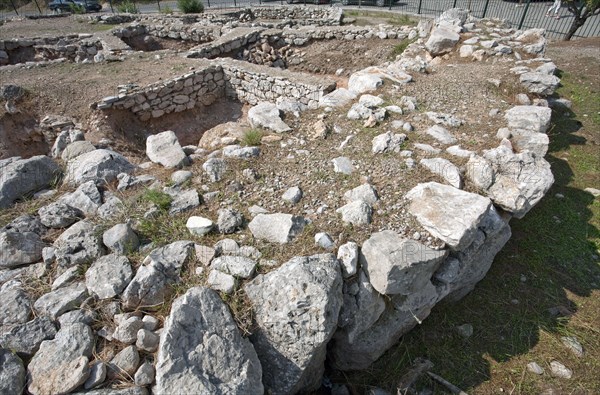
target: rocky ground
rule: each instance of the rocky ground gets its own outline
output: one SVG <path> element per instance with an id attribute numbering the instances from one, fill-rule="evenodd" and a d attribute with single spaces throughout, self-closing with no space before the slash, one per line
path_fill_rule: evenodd
<path id="1" fill-rule="evenodd" d="M 196 365 L 243 393 L 263 393 L 263 384 L 287 393 L 315 387 L 315 374 L 321 374 L 326 344 L 335 332 L 340 309 L 347 314 L 347 334 L 370 328 L 387 307 L 377 295 L 370 306 L 358 306 L 355 315 L 381 309 L 370 323 L 355 323 L 345 297 L 358 295 L 349 288 L 367 288 L 352 258 L 360 244 L 368 262 L 373 235 L 388 229 L 437 255 L 435 269 L 450 247 L 456 254 L 474 241 L 471 235 L 454 240 L 438 228 L 442 223 L 428 212 L 420 213 L 405 195 L 419 184 L 432 181 L 473 192 L 482 190 L 503 209 L 520 218 L 532 207 L 504 200 L 503 192 L 468 172 L 475 159 L 496 166 L 496 180 L 505 174 L 495 155 L 517 156 L 522 170 L 542 174 L 541 181 L 523 192 L 534 205 L 548 188 L 548 167 L 541 160 L 548 148 L 541 135 L 551 122 L 545 98 L 556 86 L 554 79 L 520 84 L 518 74 L 539 68 L 541 75 L 551 76 L 554 70 L 551 62 L 535 59 L 540 54 L 538 33 L 526 37 L 490 23 L 485 29 L 461 36 L 461 51 L 427 47 L 436 58 L 424 54 L 424 38 L 396 60 L 392 53 L 401 40 L 318 41 L 302 47 L 302 61 L 290 69 L 330 75 L 342 86 L 359 93 L 345 103 L 331 101 L 318 109 L 272 117 L 266 123 L 256 107 L 219 101 L 208 118 L 189 111 L 178 116 L 145 124 L 125 115 L 114 117 L 89 105 L 115 93 L 116 86 L 132 83 L 142 86 L 160 79 L 167 80 L 193 69 L 196 61 L 181 57 L 178 49 L 127 54 L 121 62 L 86 64 L 61 63 L 38 67 L 7 67 L 0 71 L 4 79 L 25 89 L 25 96 L 15 103 L 17 111 L 1 110 L 2 157 L 48 154 L 51 149 L 43 132 L 54 128 L 64 130 L 51 152 L 65 170 L 64 181 L 51 180 L 55 190 L 2 212 L 3 237 L 2 296 L 16 302 L 1 323 L 11 333 L 2 335 L 27 363 L 30 393 L 54 393 L 111 384 L 140 394 L 156 378 L 157 393 L 177 385 L 226 391 L 206 382 L 177 381 L 178 374 L 198 376 Z M 347 78 L 365 67 L 401 59 L 414 82 Z M 191 325 L 215 336 L 198 344 L 199 349 L 220 357 L 235 350 L 220 366 L 189 353 L 189 349 L 158 338 L 176 337 L 184 344 L 199 341 L 184 330 Z M 510 231 L 486 202 L 475 222 L 487 240 Z M 2 162 L 2 166 L 17 166 L 17 171 L 46 172 L 46 185 L 59 166 L 45 158 L 41 164 Z M 294 362 L 306 373 L 294 372 L 285 360 L 268 357 L 273 343 L 285 344 L 281 352 L 300 358 Z M 391 303 L 418 306 L 408 327 L 428 315 L 432 302 L 395 300 Z M 480 276 L 475 273 L 468 282 L 437 285 L 443 294 L 468 292 Z M 0 27 L 3 34 L 16 22 L 43 33 L 49 21 L 12 21 Z M 512 145 L 524 153 L 513 154 L 511 142 L 499 148 L 498 129 L 512 127 Z M 278 326 L 288 318 L 305 327 L 309 335 L 291 341 L 299 332 Z M 309 304 L 300 298 L 295 306 L 284 303 L 290 293 L 306 293 L 315 299 Z M 379 284 L 370 271 L 372 285 L 380 294 L 394 294 L 386 280 Z M 330 254 L 308 259 L 299 257 L 337 250 L 344 270 Z M 195 285 L 208 285 L 220 291 L 233 316 L 215 294 Z M 293 133 L 274 133 L 271 122 L 283 122 Z M 2 204 L 8 208 L 18 196 L 4 194 Z M 60 19 L 61 32 L 74 29 L 68 19 Z M 180 357 L 191 361 L 186 369 L 172 363 Z M 33 333 L 33 339 L 23 346 L 22 333 Z M 189 316 L 191 310 L 204 312 L 208 318 Z M 324 270 L 322 277 L 312 273 L 315 264 Z M 268 284 L 286 284 L 282 293 Z M 520 53 L 521 63 L 516 63 L 512 47 Z M 346 57 L 357 49 L 366 56 Z M 3 351 L 7 366 L 14 356 Z M 515 105 L 527 105 L 527 111 L 514 110 Z M 531 129 L 520 137 L 514 129 Z M 97 33 L 98 26 L 79 24 Z M 97 188 L 99 177 L 110 182 Z M 456 196 L 457 211 L 464 194 Z M 500 235 L 493 246 L 507 241 Z M 31 307 L 40 317 L 31 320 Z M 338 361 L 338 367 L 356 365 Z M 254 347 L 242 335 L 250 335 Z"/>

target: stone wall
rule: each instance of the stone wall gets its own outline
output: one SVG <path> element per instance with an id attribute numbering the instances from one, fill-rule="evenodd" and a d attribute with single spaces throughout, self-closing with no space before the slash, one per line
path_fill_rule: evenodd
<path id="1" fill-rule="evenodd" d="M 106 97 L 96 104 L 96 108 L 104 110 L 108 109 L 127 110 L 131 111 L 143 121 L 162 116 L 174 112 L 179 112 L 194 108 L 198 104 L 209 105 L 219 98 L 224 97 L 225 87 L 225 79 L 223 70 L 219 65 L 206 65 L 198 70 L 170 80 L 149 85 L 142 88 L 134 87 L 114 96 Z"/>
<path id="2" fill-rule="evenodd" d="M 90 34 L 72 34 L 74 35 L 51 37 L 18 38 L 14 39 L 0 40 L 0 66 L 11 64 L 16 64 L 34 61 L 44 61 L 62 58 L 77 62 L 91 61 L 98 51 L 102 49 L 102 45 L 99 40 L 95 38 Z"/>
<path id="3" fill-rule="evenodd" d="M 309 74 L 295 73 L 285 70 L 247 63 L 231 59 L 220 59 L 216 62 L 222 66 L 227 79 L 226 92 L 228 98 L 254 105 L 261 101 L 269 101 L 273 102 L 278 98 L 299 102 L 313 109 L 317 108 L 321 97 L 335 89 L 335 82 L 328 79 L 314 76 Z"/>
<path id="4" fill-rule="evenodd" d="M 142 35 L 149 35 L 157 37 L 202 43 L 209 42 L 220 36 L 220 28 L 215 26 L 203 26 L 184 24 L 179 20 L 169 20 L 173 23 L 165 23 L 165 20 L 161 20 L 160 23 L 148 24 L 135 23 L 125 27 L 113 29 L 112 32 L 117 38 L 130 38 Z"/>
<path id="5" fill-rule="evenodd" d="M 225 55 L 241 49 L 249 44 L 256 42 L 259 39 L 262 29 L 258 28 L 237 28 L 213 41 L 194 48 L 189 51 L 186 56 L 189 58 L 207 58 L 211 59 L 216 57 Z"/>
<path id="6" fill-rule="evenodd" d="M 330 7 L 318 8 L 297 6 L 299 7 L 275 7 L 253 8 L 245 11 L 251 13 L 255 19 L 283 20 L 294 25 L 307 25 L 317 26 L 340 25 L 342 20 L 342 9 L 338 7 Z"/>
<path id="7" fill-rule="evenodd" d="M 311 108 L 317 108 L 320 98 L 335 88 L 335 82 L 324 78 L 251 64 L 231 59 L 221 59 L 217 61 L 200 61 L 198 70 L 173 79 L 152 84 L 141 88 L 135 86 L 123 89 L 118 95 L 104 98 L 94 106 L 102 110 L 114 109 L 131 111 L 143 121 L 162 116 L 174 112 L 179 112 L 194 108 L 198 103 L 209 107 L 216 99 L 224 97 L 244 103 L 255 104 L 261 101 L 273 101 L 279 97 L 300 102 Z"/>

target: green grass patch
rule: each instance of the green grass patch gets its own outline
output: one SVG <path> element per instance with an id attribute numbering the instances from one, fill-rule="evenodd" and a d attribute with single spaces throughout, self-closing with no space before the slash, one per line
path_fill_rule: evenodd
<path id="1" fill-rule="evenodd" d="M 173 199 L 171 196 L 161 191 L 151 189 L 147 189 L 142 195 L 140 199 L 143 201 L 150 202 L 157 206 L 160 210 L 164 211 L 169 208 Z"/>
<path id="2" fill-rule="evenodd" d="M 405 39 L 398 44 L 394 46 L 388 55 L 388 59 L 391 60 L 395 60 L 398 55 L 401 55 L 412 42 L 411 40 Z"/>
<path id="3" fill-rule="evenodd" d="M 344 16 L 351 17 L 357 20 L 353 23 L 359 26 L 374 25 L 372 24 L 382 23 L 397 26 L 416 26 L 418 22 L 407 15 L 381 11 L 353 10 L 344 11 Z"/>
<path id="4" fill-rule="evenodd" d="M 261 144 L 261 140 L 264 135 L 264 134 L 261 130 L 257 129 L 250 129 L 245 132 L 244 133 L 241 139 L 241 144 L 244 146 L 257 146 Z"/>

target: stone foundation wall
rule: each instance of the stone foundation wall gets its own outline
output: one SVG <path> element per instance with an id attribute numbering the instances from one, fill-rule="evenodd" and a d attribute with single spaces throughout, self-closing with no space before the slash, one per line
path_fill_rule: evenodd
<path id="1" fill-rule="evenodd" d="M 107 97 L 95 104 L 96 108 L 103 110 L 114 109 L 131 111 L 143 121 L 162 116 L 174 112 L 179 112 L 194 108 L 198 103 L 209 107 L 216 99 L 224 97 L 244 103 L 255 104 L 261 101 L 273 101 L 278 97 L 299 102 L 311 108 L 317 108 L 320 98 L 335 88 L 335 82 L 330 80 L 309 75 L 291 72 L 229 59 L 222 59 L 214 62 L 203 61 L 196 71 L 176 78 L 142 87 L 128 87 L 116 96 Z"/>
<path id="2" fill-rule="evenodd" d="M 342 20 L 342 9 L 337 7 L 316 8 L 310 7 L 276 7 L 254 8 L 245 11 L 251 14 L 257 19 L 282 20 L 295 25 L 330 26 L 333 25 L 340 25 Z"/>
<path id="3" fill-rule="evenodd" d="M 112 30 L 112 33 L 119 38 L 130 38 L 142 35 L 149 35 L 157 37 L 164 38 L 202 43 L 213 41 L 221 35 L 220 28 L 213 26 L 206 27 L 194 25 L 182 24 L 179 20 L 174 23 L 141 24 L 137 23 L 124 27 Z"/>
<path id="4" fill-rule="evenodd" d="M 327 79 L 301 73 L 295 73 L 285 70 L 256 65 L 230 59 L 221 59 L 217 61 L 223 68 L 228 82 L 226 92 L 227 97 L 231 99 L 254 105 L 261 101 L 268 101 L 273 102 L 278 98 L 299 102 L 313 109 L 317 108 L 321 97 L 335 89 L 335 82 Z"/>
<path id="5" fill-rule="evenodd" d="M 90 34 L 75 34 L 67 36 L 37 38 L 20 38 L 16 39 L 0 40 L 0 66 L 11 64 L 25 63 L 32 61 L 44 61 L 62 58 L 76 62 L 91 61 L 98 51 L 102 49 L 102 45 L 99 40 L 95 38 Z"/>
<path id="6" fill-rule="evenodd" d="M 212 104 L 215 100 L 224 96 L 226 82 L 222 68 L 217 65 L 208 65 L 201 69 L 170 80 L 154 84 L 141 88 L 134 87 L 116 96 L 106 97 L 96 104 L 97 109 L 107 109 L 128 110 L 132 112 L 144 121 L 174 112 L 179 112 L 194 108 L 197 104 L 208 105 Z"/>
<path id="7" fill-rule="evenodd" d="M 206 58 L 210 59 L 237 51 L 246 46 L 257 41 L 260 37 L 262 29 L 250 28 L 237 28 L 226 34 L 214 41 L 192 49 L 185 55 L 189 58 Z"/>

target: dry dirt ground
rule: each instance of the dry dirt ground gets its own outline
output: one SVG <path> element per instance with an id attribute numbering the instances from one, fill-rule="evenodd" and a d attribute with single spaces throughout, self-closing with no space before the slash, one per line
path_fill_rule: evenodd
<path id="1" fill-rule="evenodd" d="M 389 130 L 393 120 L 411 121 L 417 131 L 408 134 L 408 142 L 435 143 L 421 132 L 430 123 L 422 113 L 432 111 L 455 114 L 466 122 L 460 129 L 462 149 L 479 150 L 497 146 L 496 131 L 505 125 L 502 117 L 489 115 L 491 110 L 506 110 L 514 105 L 514 94 L 520 92 L 516 86 L 516 78 L 507 72 L 513 63 L 487 62 L 484 71 L 479 64 L 466 61 L 454 55 L 435 68 L 435 73 L 415 75 L 416 82 L 403 86 L 387 85 L 379 92 L 388 104 L 396 104 L 402 96 L 415 96 L 419 104 L 419 112 L 401 116 L 392 115 L 376 128 L 370 129 L 345 117 L 347 109 L 337 112 L 308 111 L 299 118 L 287 117 L 286 122 L 295 130 L 292 135 L 284 136 L 283 140 L 261 145 L 261 159 L 242 163 L 231 169 L 226 181 L 211 186 L 211 190 L 221 190 L 226 195 L 222 202 L 247 208 L 255 203 L 273 212 L 282 210 L 281 194 L 289 187 L 298 185 L 303 189 L 305 197 L 300 205 L 284 208 L 286 212 L 303 215 L 313 220 L 313 230 L 328 232 L 341 244 L 350 238 L 360 244 L 372 233 L 384 229 L 392 229 L 409 236 L 416 231 L 425 232 L 403 215 L 402 195 L 419 182 L 438 179 L 419 170 L 400 166 L 396 156 L 383 154 L 374 161 L 370 151 L 372 137 Z M 36 67 L 0 67 L 0 83 L 21 85 L 28 93 L 18 105 L 21 114 L 10 115 L 0 108 L 0 158 L 18 155 L 26 157 L 47 152 L 48 148 L 39 138 L 35 141 L 37 123 L 46 115 L 64 115 L 74 118 L 86 133 L 86 139 L 95 143 L 106 137 L 112 141 L 111 146 L 137 163 L 144 162 L 144 142 L 147 135 L 172 129 L 184 144 L 197 144 L 204 131 L 222 122 L 237 121 L 243 123 L 247 108 L 237 103 L 219 102 L 209 112 L 192 110 L 183 114 L 173 114 L 149 123 L 142 123 L 125 113 L 108 115 L 89 108 L 91 104 L 106 96 L 114 95 L 118 85 L 133 83 L 140 86 L 181 75 L 195 67 L 195 60 L 183 58 L 175 49 L 150 52 L 138 52 L 126 56 L 124 61 L 105 64 L 83 64 L 65 63 Z M 352 72 L 387 60 L 398 40 L 366 40 L 353 42 L 328 41 L 309 44 L 303 49 L 305 62 L 292 69 L 332 76 L 340 68 L 346 70 L 338 80 L 343 86 L 345 76 Z M 331 212 L 344 204 L 342 193 L 361 184 L 366 176 L 375 185 L 382 199 L 375 207 L 374 222 L 360 229 L 352 229 Z M 29 37 L 84 32 L 106 33 L 106 27 L 79 22 L 74 16 L 59 19 L 11 21 L 0 26 L 0 37 Z M 600 39 L 589 39 L 566 44 L 551 44 L 549 52 L 559 66 L 574 70 L 598 70 Z M 341 155 L 336 149 L 350 132 L 357 135 L 343 154 L 352 158 L 358 171 L 349 177 L 332 172 L 331 159 Z M 272 256 L 282 262 L 312 246 L 298 245 L 274 252 Z M 332 131 L 325 140 L 312 138 L 313 124 L 321 118 Z M 256 168 L 261 176 L 259 183 L 247 184 L 241 171 L 248 167 Z M 199 211 L 200 215 L 217 210 L 219 202 L 210 202 Z M 190 167 L 194 174 L 202 174 L 201 162 Z M 590 144 L 598 144 L 598 133 L 587 139 Z M 498 87 L 488 80 L 496 78 L 502 80 Z M 326 210 L 330 215 L 315 215 L 318 209 Z M 199 187 L 207 180 L 199 179 L 193 182 Z M 417 163 L 421 154 L 415 152 Z"/>

